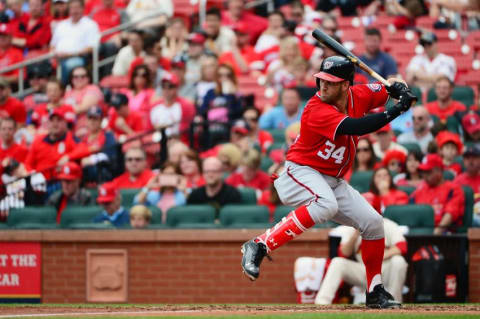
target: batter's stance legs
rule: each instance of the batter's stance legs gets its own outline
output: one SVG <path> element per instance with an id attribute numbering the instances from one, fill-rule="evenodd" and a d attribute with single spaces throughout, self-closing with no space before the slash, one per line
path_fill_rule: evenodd
<path id="1" fill-rule="evenodd" d="M 253 281 L 257 279 L 259 275 L 259 267 L 264 257 L 271 251 L 273 251 L 304 232 L 315 224 L 308 211 L 306 206 L 301 206 L 290 213 L 274 226 L 253 240 L 249 241 L 242 246 L 242 251 L 243 255 L 242 262 L 242 267 L 245 274 Z"/>

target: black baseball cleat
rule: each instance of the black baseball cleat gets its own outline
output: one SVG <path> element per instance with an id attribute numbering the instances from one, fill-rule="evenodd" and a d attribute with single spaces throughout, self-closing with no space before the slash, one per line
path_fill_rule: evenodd
<path id="1" fill-rule="evenodd" d="M 253 241 L 255 240 L 250 240 L 242 245 L 241 251 L 243 255 L 241 264 L 243 269 L 244 274 L 251 280 L 254 281 L 259 277 L 260 265 L 262 261 L 265 256 L 271 260 L 271 257 L 267 255 L 267 250 L 266 246 L 262 243 L 257 243 Z"/>
<path id="2" fill-rule="evenodd" d="M 401 303 L 394 300 L 393 296 L 385 290 L 382 284 L 377 284 L 374 288 L 372 292 L 366 294 L 366 306 L 370 308 L 382 309 L 391 308 L 401 308 Z"/>

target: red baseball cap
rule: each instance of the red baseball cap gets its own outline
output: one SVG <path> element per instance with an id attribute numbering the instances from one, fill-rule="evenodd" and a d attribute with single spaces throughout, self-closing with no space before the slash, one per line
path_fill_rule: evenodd
<path id="1" fill-rule="evenodd" d="M 462 119 L 462 124 L 465 130 L 471 135 L 476 132 L 480 130 L 480 116 L 476 113 L 470 113 L 465 115 Z"/>
<path id="2" fill-rule="evenodd" d="M 248 34 L 249 32 L 248 27 L 245 23 L 241 22 L 237 22 L 232 28 L 234 32 L 245 34 Z"/>
<path id="3" fill-rule="evenodd" d="M 118 189 L 114 184 L 110 183 L 105 183 L 99 187 L 97 202 L 101 204 L 104 203 L 109 203 L 113 201 L 116 197 L 118 194 Z"/>
<path id="4" fill-rule="evenodd" d="M 449 142 L 454 143 L 456 146 L 459 154 L 461 154 L 463 150 L 463 144 L 460 139 L 459 135 L 452 132 L 446 131 L 442 131 L 437 135 L 436 139 L 438 147 L 440 148 L 445 144 Z"/>
<path id="5" fill-rule="evenodd" d="M 383 166 L 388 166 L 388 163 L 392 160 L 396 159 L 397 160 L 402 164 L 404 164 L 406 160 L 406 156 L 407 157 L 405 153 L 399 150 L 390 150 L 386 152 L 382 161 Z"/>
<path id="6" fill-rule="evenodd" d="M 68 162 L 68 163 L 64 165 L 61 169 L 60 173 L 57 176 L 58 179 L 63 180 L 72 180 L 81 179 L 82 175 L 82 170 L 80 166 L 76 163 L 74 162 Z"/>
<path id="7" fill-rule="evenodd" d="M 166 81 L 176 86 L 179 86 L 180 82 L 177 76 L 173 73 L 168 72 L 164 72 L 162 76 L 162 82 Z"/>
<path id="8" fill-rule="evenodd" d="M 232 126 L 232 132 L 238 133 L 242 135 L 246 135 L 249 133 L 250 129 L 249 125 L 242 119 L 238 119 L 240 120 L 235 121 L 233 125 Z"/>
<path id="9" fill-rule="evenodd" d="M 203 45 L 206 39 L 204 35 L 200 33 L 196 32 L 194 33 L 189 34 L 187 38 L 188 42 L 199 44 Z"/>
<path id="10" fill-rule="evenodd" d="M 421 170 L 425 171 L 429 171 L 436 167 L 441 168 L 443 169 L 444 167 L 442 158 L 437 154 L 427 154 L 423 159 L 421 164 L 419 165 L 418 169 Z"/>
<path id="11" fill-rule="evenodd" d="M 9 25 L 10 24 L 3 23 L 1 24 L 0 25 L 0 35 L 11 35 L 12 33 L 11 29 Z"/>
<path id="12" fill-rule="evenodd" d="M 49 112 L 49 118 L 50 120 L 53 116 L 57 116 L 64 120 L 66 120 L 65 113 L 65 111 L 63 107 L 58 107 Z"/>

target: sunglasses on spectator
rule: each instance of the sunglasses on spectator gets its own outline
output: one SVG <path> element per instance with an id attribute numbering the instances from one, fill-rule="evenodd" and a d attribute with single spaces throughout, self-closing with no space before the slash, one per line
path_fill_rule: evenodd
<path id="1" fill-rule="evenodd" d="M 147 76 L 147 74 L 145 73 L 137 73 L 136 72 L 135 77 L 139 77 L 140 76 L 146 78 Z"/>
<path id="2" fill-rule="evenodd" d="M 232 76 L 230 72 L 219 72 L 218 75 L 220 77 L 230 77 Z"/>
<path id="3" fill-rule="evenodd" d="M 77 75 L 73 75 L 73 79 L 86 78 L 87 76 L 87 74 L 75 74 Z"/>
<path id="4" fill-rule="evenodd" d="M 163 83 L 162 86 L 162 88 L 167 89 L 173 89 L 177 87 L 177 86 L 170 83 Z"/>
<path id="5" fill-rule="evenodd" d="M 422 116 L 417 116 L 419 117 L 414 116 L 412 117 L 414 121 L 415 120 L 421 121 L 425 118 Z"/>
<path id="6" fill-rule="evenodd" d="M 357 152 L 368 152 L 371 150 L 368 148 L 359 148 L 358 147 Z"/>
<path id="7" fill-rule="evenodd" d="M 243 118 L 247 121 L 256 122 L 258 121 L 258 118 L 256 117 L 245 117 Z"/>
<path id="8" fill-rule="evenodd" d="M 136 161 L 136 162 L 140 162 L 144 160 L 144 158 L 140 157 L 130 157 L 125 159 L 127 160 L 125 161 L 129 162 Z"/>

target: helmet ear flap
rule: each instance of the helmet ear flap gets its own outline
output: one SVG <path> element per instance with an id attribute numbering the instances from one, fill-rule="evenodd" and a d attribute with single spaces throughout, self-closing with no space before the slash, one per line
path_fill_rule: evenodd
<path id="1" fill-rule="evenodd" d="M 320 89 L 320 79 L 318 78 L 316 78 L 316 86 L 319 91 Z"/>

